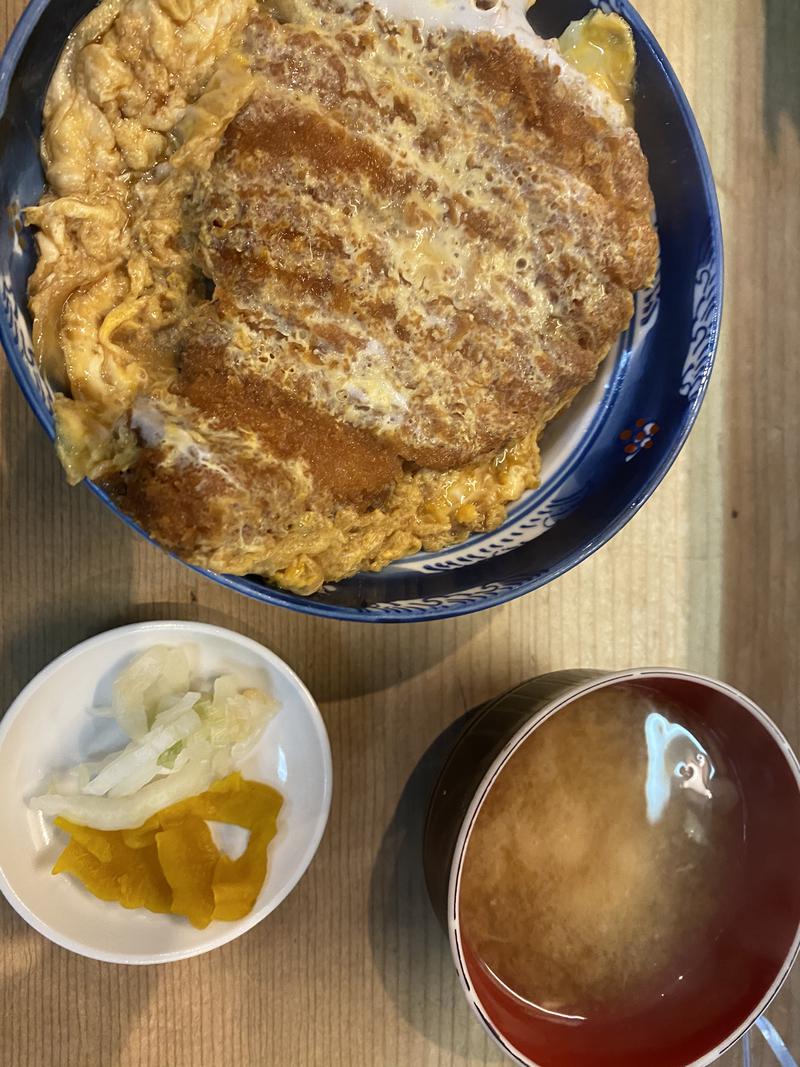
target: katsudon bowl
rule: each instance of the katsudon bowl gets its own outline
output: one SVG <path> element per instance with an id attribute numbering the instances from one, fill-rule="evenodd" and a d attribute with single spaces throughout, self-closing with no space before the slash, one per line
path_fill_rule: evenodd
<path id="1" fill-rule="evenodd" d="M 660 248 L 659 270 L 653 288 L 636 294 L 634 317 L 592 382 L 547 428 L 541 440 L 541 484 L 510 505 L 503 525 L 443 550 L 402 558 L 376 573 L 362 573 L 305 597 L 273 587 L 259 577 L 223 574 L 195 568 L 208 578 L 255 599 L 320 616 L 363 621 L 408 621 L 455 616 L 499 604 L 540 587 L 582 561 L 612 537 L 649 497 L 674 461 L 697 415 L 711 372 L 720 319 L 722 290 L 721 232 L 713 180 L 699 131 L 685 96 L 668 61 L 638 14 L 625 0 L 602 1 L 595 6 L 618 12 L 631 25 L 638 54 L 634 122 L 650 169 Z M 0 298 L 0 338 L 12 370 L 30 406 L 50 438 L 54 439 L 53 392 L 33 354 L 26 285 L 35 261 L 33 237 L 21 209 L 38 201 L 45 186 L 38 151 L 44 95 L 65 39 L 77 22 L 95 5 L 95 0 L 34 0 L 24 12 L 0 62 Z M 528 17 L 538 35 L 551 38 L 592 9 L 588 0 L 540 0 Z M 491 29 L 507 0 L 451 0 L 455 11 L 470 3 L 470 25 Z M 88 484 L 109 509 L 144 538 L 148 535 L 120 511 L 99 485 Z"/>

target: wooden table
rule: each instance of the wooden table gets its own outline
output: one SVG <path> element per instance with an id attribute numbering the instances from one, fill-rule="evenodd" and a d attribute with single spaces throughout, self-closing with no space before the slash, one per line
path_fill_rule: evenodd
<path id="1" fill-rule="evenodd" d="M 92 633 L 133 620 L 184 617 L 232 626 L 271 647 L 301 673 L 320 703 L 331 735 L 336 772 L 334 805 L 326 838 L 309 873 L 277 913 L 239 941 L 200 959 L 158 968 L 123 968 L 88 961 L 53 946 L 27 927 L 3 901 L 0 911 L 0 1063 L 9 1067 L 455 1067 L 503 1062 L 470 1014 L 458 988 L 446 945 L 428 906 L 420 866 L 420 827 L 439 752 L 437 739 L 465 710 L 532 674 L 575 665 L 613 667 L 649 663 L 680 665 L 722 677 L 744 689 L 773 714 L 795 742 L 800 741 L 798 632 L 800 628 L 800 434 L 797 427 L 800 392 L 800 5 L 796 0 L 641 0 L 640 9 L 666 49 L 694 106 L 716 173 L 725 227 L 727 268 L 726 315 L 718 363 L 704 408 L 687 448 L 653 499 L 613 543 L 557 583 L 510 605 L 460 620 L 409 626 L 338 625 L 251 603 L 199 578 L 132 535 L 84 489 L 68 489 L 50 447 L 5 367 L 0 376 L 0 559 L 2 706 L 51 658 Z M 800 970 L 770 1012 L 800 1057 Z M 24 0 L 0 0 L 0 34 L 9 34 Z M 758 1034 L 753 1039 L 754 1063 L 771 1063 Z M 722 1062 L 741 1063 L 738 1050 Z"/>

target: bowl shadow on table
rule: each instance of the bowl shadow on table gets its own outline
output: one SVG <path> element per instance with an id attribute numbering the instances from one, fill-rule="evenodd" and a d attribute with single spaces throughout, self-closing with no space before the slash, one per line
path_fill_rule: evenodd
<path id="1" fill-rule="evenodd" d="M 800 134 L 800 76 L 797 65 L 800 52 L 800 4 L 795 0 L 765 0 L 764 13 L 765 23 L 764 86 L 764 121 L 771 146 L 775 147 L 778 139 L 781 115 L 785 114 L 793 123 L 796 131 Z"/>
<path id="2" fill-rule="evenodd" d="M 422 858 L 423 831 L 428 802 L 444 761 L 475 709 L 468 711 L 439 734 L 420 759 L 407 781 L 380 846 L 371 877 L 369 908 L 369 934 L 374 963 L 385 990 L 407 1023 L 426 1039 L 471 1062 L 501 1064 L 507 1060 L 484 1033 L 464 998 L 451 957 L 448 939 L 433 912 L 426 890 Z"/>
<path id="3" fill-rule="evenodd" d="M 0 716 L 22 687 L 55 656 L 106 626 L 106 618 L 120 608 L 129 595 L 133 550 L 127 530 L 83 487 L 69 487 L 48 439 L 36 423 L 9 371 L 5 368 L 0 409 L 0 515 L 0 585 L 4 609 L 0 637 Z M 62 571 L 64 580 L 53 590 L 50 578 Z"/>
<path id="4" fill-rule="evenodd" d="M 372 694 L 425 672 L 488 624 L 487 618 L 414 624 L 356 624 L 302 615 L 249 600 L 199 576 L 176 561 L 158 560 L 158 549 L 139 540 L 84 487 L 69 487 L 47 436 L 40 430 L 7 369 L 0 407 L 0 508 L 0 581 L 5 609 L 0 635 L 0 715 L 29 680 L 54 657 L 95 633 L 132 622 L 169 618 L 198 620 L 239 630 L 271 648 L 297 671 L 320 703 Z M 178 597 L 133 603 L 134 559 L 138 554 L 157 571 L 167 561 L 169 569 L 164 576 Z M 54 590 L 51 578 L 63 570 L 63 578 Z"/>
<path id="5" fill-rule="evenodd" d="M 441 663 L 478 638 L 490 621 L 488 612 L 455 620 L 394 624 L 359 623 L 325 619 L 251 601 L 180 568 L 187 577 L 191 594 L 186 600 L 151 601 L 131 605 L 108 619 L 108 627 L 156 619 L 187 619 L 231 628 L 263 644 L 290 665 L 299 675 L 319 704 L 352 700 L 375 695 L 411 681 Z M 380 712 L 380 704 L 374 704 L 375 714 Z"/>
<path id="6" fill-rule="evenodd" d="M 796 481 L 800 458 L 800 439 L 796 432 L 796 413 L 800 395 L 791 312 L 796 288 L 796 240 L 773 231 L 776 218 L 789 225 L 796 190 L 788 180 L 800 158 L 797 144 L 773 153 L 781 116 L 785 112 L 800 133 L 800 81 L 797 64 L 800 53 L 800 4 L 795 0 L 764 0 L 765 32 L 763 126 L 744 165 L 765 204 L 756 239 L 747 241 L 736 227 L 739 218 L 727 217 L 727 261 L 729 314 L 746 299 L 751 303 L 750 317 L 739 311 L 742 329 L 735 329 L 733 316 L 723 331 L 727 379 L 724 406 L 730 429 L 725 438 L 723 567 L 721 617 L 721 677 L 744 690 L 774 718 L 796 748 L 800 742 L 800 661 L 797 654 L 797 628 L 800 621 L 800 586 L 797 558 L 799 532 Z"/>
<path id="7" fill-rule="evenodd" d="M 797 66 L 800 49 L 800 6 L 796 0 L 764 0 L 763 113 L 762 124 L 744 165 L 758 192 L 759 209 L 764 211 L 757 238 L 746 241 L 736 219 L 728 219 L 727 238 L 728 310 L 749 301 L 751 321 L 738 309 L 742 329 L 725 330 L 727 380 L 725 406 L 732 430 L 726 435 L 722 592 L 720 676 L 752 697 L 779 725 L 796 751 L 800 751 L 800 659 L 797 653 L 797 630 L 800 623 L 800 576 L 797 568 L 798 514 L 795 484 L 800 460 L 800 440 L 795 429 L 797 405 L 800 401 L 791 313 L 797 278 L 795 242 L 775 231 L 775 224 L 786 226 L 793 213 L 791 197 L 796 195 L 789 176 L 797 170 L 800 128 L 800 79 Z M 800 969 L 796 967 L 768 1014 L 795 1055 L 800 1047 Z M 751 1040 L 754 1067 L 773 1065 L 774 1059 L 757 1033 Z"/>

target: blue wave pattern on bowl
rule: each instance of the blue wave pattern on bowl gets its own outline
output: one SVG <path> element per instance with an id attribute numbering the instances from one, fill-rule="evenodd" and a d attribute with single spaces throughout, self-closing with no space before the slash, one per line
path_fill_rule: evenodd
<path id="1" fill-rule="evenodd" d="M 702 140 L 677 79 L 646 26 L 626 0 L 569 4 L 569 17 L 577 17 L 594 6 L 620 13 L 634 29 L 638 59 L 636 126 L 650 164 L 661 248 L 660 274 L 653 288 L 636 296 L 633 322 L 601 369 L 598 378 L 543 435 L 543 484 L 509 507 L 507 520 L 496 530 L 435 553 L 422 553 L 396 562 L 377 574 L 360 574 L 344 582 L 326 585 L 313 597 L 304 598 L 269 586 L 259 578 L 215 574 L 195 566 L 194 570 L 253 598 L 312 614 L 365 621 L 408 621 L 458 615 L 507 601 L 551 581 L 600 547 L 629 519 L 653 491 L 676 456 L 696 416 L 711 370 L 718 332 L 722 294 L 722 247 L 716 195 Z M 26 282 L 34 261 L 32 233 L 20 223 L 20 207 L 38 201 L 43 185 L 38 148 L 42 102 L 49 78 L 67 33 L 95 3 L 36 0 L 26 9 L 0 63 L 0 204 L 17 225 L 0 225 L 0 337 L 12 369 L 28 401 L 49 436 L 53 438 L 53 392 L 36 367 L 26 303 Z M 97 486 L 88 485 L 126 523 L 147 537 Z"/>

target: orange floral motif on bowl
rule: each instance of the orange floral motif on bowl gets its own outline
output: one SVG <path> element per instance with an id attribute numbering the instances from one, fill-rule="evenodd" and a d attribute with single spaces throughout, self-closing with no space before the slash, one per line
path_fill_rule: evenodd
<path id="1" fill-rule="evenodd" d="M 625 459 L 627 463 L 643 450 L 652 448 L 653 439 L 660 429 L 658 423 L 641 418 L 636 421 L 634 428 L 622 431 L 619 436 L 624 445 Z"/>

